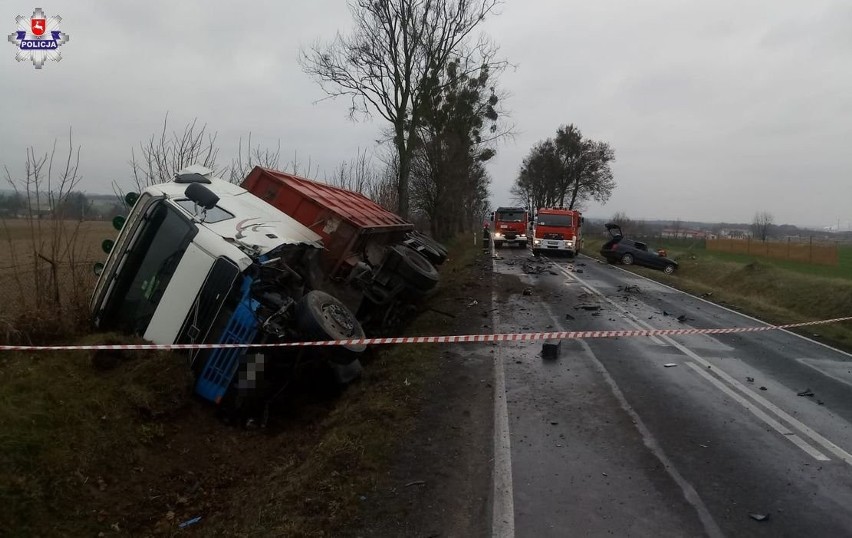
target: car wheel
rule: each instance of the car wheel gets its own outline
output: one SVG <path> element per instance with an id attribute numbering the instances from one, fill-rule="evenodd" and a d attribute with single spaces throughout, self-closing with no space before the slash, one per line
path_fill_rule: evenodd
<path id="1" fill-rule="evenodd" d="M 621 258 L 621 263 L 625 265 L 632 265 L 634 261 L 634 258 L 632 254 L 626 253 Z"/>
<path id="2" fill-rule="evenodd" d="M 296 317 L 298 326 L 305 337 L 323 340 L 335 340 L 360 339 L 366 337 L 363 329 L 353 313 L 339 300 L 327 293 L 317 290 L 312 290 L 301 299 L 296 308 Z M 334 354 L 332 360 L 341 364 L 347 364 L 357 359 L 356 353 L 363 352 L 367 347 L 363 344 L 343 346 L 345 350 Z"/>
<path id="3" fill-rule="evenodd" d="M 675 272 L 676 268 L 674 264 L 667 264 L 663 269 L 666 274 L 672 274 Z"/>
<path id="4" fill-rule="evenodd" d="M 400 259 L 395 271 L 400 275 L 414 288 L 422 292 L 426 292 L 432 289 L 437 285 L 439 278 L 439 274 L 433 265 L 423 256 L 414 250 L 405 246 L 396 245 L 390 248 L 400 257 Z"/>

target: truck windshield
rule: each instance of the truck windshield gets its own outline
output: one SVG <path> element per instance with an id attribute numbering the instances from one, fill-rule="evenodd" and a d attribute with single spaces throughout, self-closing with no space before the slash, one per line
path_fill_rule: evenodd
<path id="1" fill-rule="evenodd" d="M 573 227 L 573 220 L 572 216 L 568 215 L 544 214 L 538 214 L 537 223 L 540 226 L 565 227 Z"/>
<path id="2" fill-rule="evenodd" d="M 511 212 L 498 212 L 495 218 L 497 221 L 506 222 L 524 222 L 525 213 L 521 211 L 513 211 Z"/>
<path id="3" fill-rule="evenodd" d="M 113 288 L 102 317 L 105 328 L 143 335 L 168 284 L 196 230 L 192 224 L 176 210 L 165 203 L 160 202 L 150 209 L 135 243 L 130 245 L 124 265 Z"/>

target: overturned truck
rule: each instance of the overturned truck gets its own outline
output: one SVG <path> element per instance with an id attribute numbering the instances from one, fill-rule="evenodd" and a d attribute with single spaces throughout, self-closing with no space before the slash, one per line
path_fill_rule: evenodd
<path id="1" fill-rule="evenodd" d="M 413 302 L 433 288 L 438 279 L 433 264 L 419 252 L 426 251 L 437 263 L 447 256 L 442 246 L 414 232 L 413 227 L 391 212 L 382 216 L 396 219 L 389 231 L 373 235 L 380 241 L 366 239 L 365 225 L 353 230 L 327 225 L 307 226 L 298 210 L 293 216 L 239 186 L 215 177 L 210 169 L 194 165 L 179 172 L 172 181 L 148 187 L 140 195 L 127 197 L 132 206 L 128 217 L 115 220 L 119 233 L 116 239 L 103 242 L 109 258 L 95 267 L 99 277 L 90 304 L 96 328 L 135 334 L 160 344 L 272 344 L 282 342 L 359 338 L 365 335 L 362 324 L 386 331 L 407 314 Z M 300 365 L 319 362 L 328 366 L 342 384 L 360 374 L 359 354 L 366 348 L 362 345 L 328 347 L 302 347 L 216 348 L 190 351 L 189 363 L 196 377 L 195 393 L 228 409 L 251 410 L 273 397 L 297 372 Z M 355 215 L 340 192 L 341 205 L 336 218 Z M 272 172 L 257 168 L 245 182 L 260 175 L 271 177 Z"/>

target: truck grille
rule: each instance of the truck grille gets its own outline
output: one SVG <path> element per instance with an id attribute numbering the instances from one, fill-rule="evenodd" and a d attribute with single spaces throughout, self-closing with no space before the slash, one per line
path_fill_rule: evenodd
<path id="1" fill-rule="evenodd" d="M 543 239 L 552 240 L 563 240 L 565 236 L 561 233 L 548 233 L 544 234 Z"/>

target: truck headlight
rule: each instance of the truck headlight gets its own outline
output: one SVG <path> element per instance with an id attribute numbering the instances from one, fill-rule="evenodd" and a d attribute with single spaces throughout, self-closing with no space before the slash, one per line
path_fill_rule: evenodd
<path id="1" fill-rule="evenodd" d="M 535 244 L 533 245 L 539 245 L 541 244 L 541 240 L 535 239 L 533 243 Z"/>
<path id="2" fill-rule="evenodd" d="M 499 232 L 495 232 L 494 235 L 495 238 L 499 239 L 503 237 L 503 234 Z"/>

